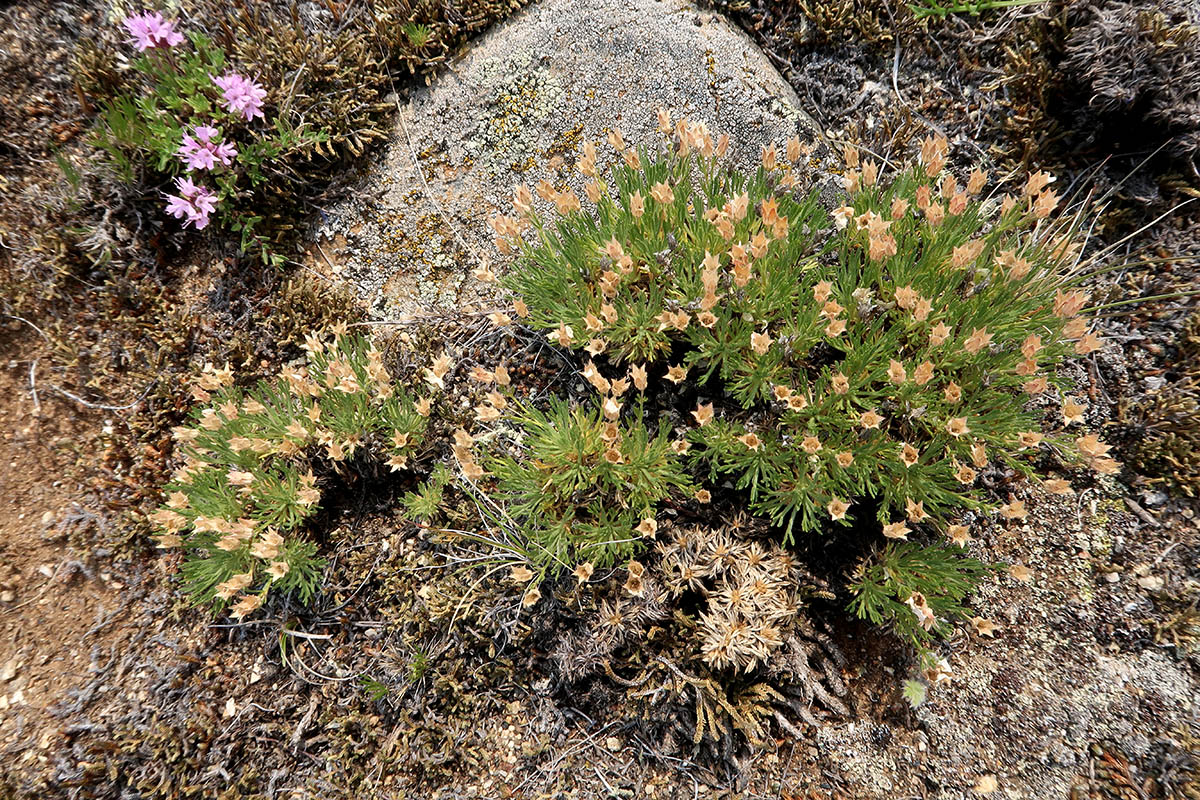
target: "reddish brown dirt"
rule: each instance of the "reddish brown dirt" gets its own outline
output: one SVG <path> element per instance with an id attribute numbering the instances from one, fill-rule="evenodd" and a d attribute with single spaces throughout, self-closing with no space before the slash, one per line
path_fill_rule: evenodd
<path id="1" fill-rule="evenodd" d="M 88 491 L 75 468 L 76 459 L 100 448 L 104 417 L 54 395 L 44 384 L 35 403 L 28 376 L 41 343 L 32 335 L 9 333 L 0 338 L 0 666 L 0 736 L 7 739 L 20 732 L 9 724 L 26 710 L 41 711 L 59 701 L 67 688 L 87 683 L 91 677 L 93 646 L 128 636 L 122 586 L 94 556 L 84 556 L 71 543 L 84 535 L 104 532 L 108 520 L 86 507 Z"/>

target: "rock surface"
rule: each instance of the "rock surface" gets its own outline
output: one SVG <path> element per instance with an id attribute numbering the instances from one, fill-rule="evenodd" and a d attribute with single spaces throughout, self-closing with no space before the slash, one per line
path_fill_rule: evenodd
<path id="1" fill-rule="evenodd" d="M 381 317 L 454 309 L 486 299 L 487 293 L 462 265 L 497 258 L 485 220 L 495 211 L 509 212 L 512 186 L 519 181 L 532 186 L 542 179 L 572 184 L 582 197 L 582 181 L 573 166 L 582 140 L 602 142 L 612 126 L 620 129 L 631 144 L 657 145 L 655 110 L 659 105 L 731 136 L 733 159 L 744 164 L 757 158 L 764 143 L 782 141 L 811 127 L 792 90 L 753 43 L 720 15 L 702 12 L 680 0 L 542 0 L 482 37 L 460 61 L 412 99 L 392 144 L 355 199 L 327 212 L 319 266 L 332 266 Z M 613 150 L 602 145 L 602 166 Z"/>

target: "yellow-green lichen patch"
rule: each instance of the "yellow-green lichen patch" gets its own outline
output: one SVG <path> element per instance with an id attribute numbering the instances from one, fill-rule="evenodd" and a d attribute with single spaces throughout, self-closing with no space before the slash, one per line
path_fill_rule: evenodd
<path id="1" fill-rule="evenodd" d="M 529 162 L 540 150 L 538 142 L 545 127 L 543 123 L 560 104 L 566 92 L 548 70 L 525 59 L 504 66 L 494 65 L 490 72 L 502 75 L 488 100 L 473 140 L 467 144 L 469 154 L 489 171 L 496 173 L 509 169 L 520 172 L 529 168 Z"/>

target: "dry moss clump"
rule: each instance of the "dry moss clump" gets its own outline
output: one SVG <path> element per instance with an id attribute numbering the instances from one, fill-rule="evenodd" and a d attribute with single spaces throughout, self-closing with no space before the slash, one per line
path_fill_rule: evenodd
<path id="1" fill-rule="evenodd" d="M 905 3 L 890 4 L 881 0 L 797 0 L 793 2 L 747 2 L 743 0 L 706 0 L 706 4 L 734 18 L 768 49 L 780 56 L 792 55 L 794 49 L 804 47 L 845 46 L 850 43 L 869 48 L 881 48 L 924 27 Z"/>
<path id="2" fill-rule="evenodd" d="M 1007 121 L 1013 153 L 1026 162 L 1051 157 L 1056 150 L 1120 152 L 1123 138 L 1133 132 L 1129 145 L 1146 154 L 1161 146 L 1169 161 L 1190 171 L 1200 153 L 1200 34 L 1194 9 L 1182 2 L 1146 2 L 1142 0 L 1108 0 L 1092 4 L 1051 3 L 1043 13 L 1015 29 L 1004 77 L 1012 112 Z"/>
<path id="3" fill-rule="evenodd" d="M 1151 476 L 1152 481 L 1176 487 L 1192 498 L 1200 492 L 1200 312 L 1190 317 L 1179 337 L 1175 362 L 1179 367 L 1175 378 L 1145 399 L 1135 403 L 1122 416 L 1126 421 L 1133 458 L 1144 473 Z"/>
<path id="4" fill-rule="evenodd" d="M 536 613 L 552 610 L 568 631 L 556 631 L 549 661 L 569 691 L 602 705 L 607 691 L 619 692 L 638 716 L 644 732 L 669 752 L 711 750 L 712 755 L 728 758 L 734 737 L 759 747 L 773 726 L 800 737 L 795 721 L 818 725 L 819 716 L 848 714 L 841 698 L 847 692 L 840 673 L 845 658 L 813 618 L 806 604 L 812 598 L 833 596 L 789 551 L 759 536 L 765 527 L 739 517 L 726 526 L 669 524 L 660 529 L 658 545 L 645 561 L 632 560 L 603 578 L 584 568 L 546 588 L 550 599 Z"/>

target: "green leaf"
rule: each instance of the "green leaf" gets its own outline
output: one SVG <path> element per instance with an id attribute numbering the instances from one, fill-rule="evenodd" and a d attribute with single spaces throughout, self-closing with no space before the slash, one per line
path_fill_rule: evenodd
<path id="1" fill-rule="evenodd" d="M 913 709 L 919 708 L 927 700 L 927 687 L 923 682 L 913 679 L 905 680 L 902 686 L 902 695 Z"/>

